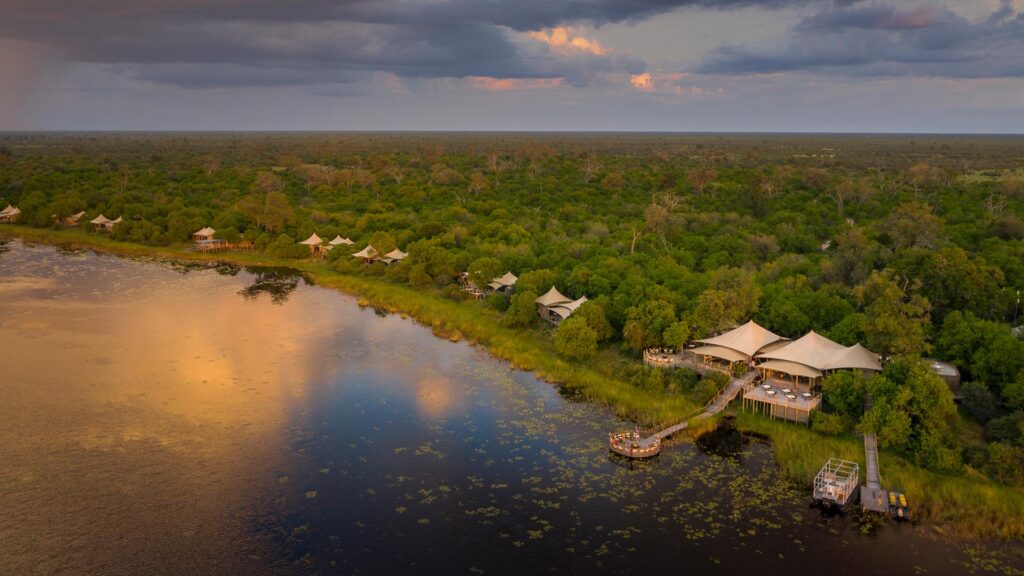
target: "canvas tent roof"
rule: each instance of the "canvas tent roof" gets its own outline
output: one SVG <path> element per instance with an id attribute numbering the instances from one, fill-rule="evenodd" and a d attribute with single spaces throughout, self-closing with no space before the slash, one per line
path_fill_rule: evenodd
<path id="1" fill-rule="evenodd" d="M 323 244 L 323 240 L 314 232 L 310 237 L 303 241 L 298 243 L 311 246 Z"/>
<path id="2" fill-rule="evenodd" d="M 506 272 L 505 274 L 499 277 L 493 279 L 489 286 L 496 287 L 507 286 L 511 286 L 515 284 L 518 279 L 515 275 L 510 272 Z"/>
<path id="3" fill-rule="evenodd" d="M 557 304 L 562 304 L 572 302 L 570 298 L 563 296 L 553 285 L 550 290 L 536 299 L 535 303 L 545 306 L 550 307 Z"/>
<path id="4" fill-rule="evenodd" d="M 123 219 L 120 215 L 118 218 L 109 222 L 110 224 L 114 224 L 119 223 L 123 221 Z"/>
<path id="5" fill-rule="evenodd" d="M 733 362 L 746 360 L 749 358 L 741 352 L 725 347 L 710 345 L 705 345 L 690 349 L 687 351 L 700 355 L 707 355 Z"/>
<path id="6" fill-rule="evenodd" d="M 721 335 L 706 339 L 697 340 L 698 343 L 728 348 L 741 353 L 750 358 L 767 345 L 785 339 L 765 329 L 751 320 L 745 324 Z"/>
<path id="7" fill-rule="evenodd" d="M 811 367 L 798 363 L 781 360 L 768 360 L 758 365 L 758 368 L 780 371 L 791 375 L 812 378 L 817 378 L 822 376 L 822 372 Z"/>
<path id="8" fill-rule="evenodd" d="M 334 246 L 343 244 L 350 245 L 355 244 L 352 240 L 348 238 L 343 238 L 338 234 L 334 239 L 329 242 L 329 244 Z"/>
<path id="9" fill-rule="evenodd" d="M 17 208 L 13 207 L 13 205 L 8 204 L 8 206 L 1 211 L 0 210 L 0 215 L 7 215 L 12 213 L 18 210 Z"/>
<path id="10" fill-rule="evenodd" d="M 401 260 L 408 256 L 408 254 L 404 252 L 397 248 L 388 253 L 383 257 L 386 259 L 394 260 L 396 261 Z"/>
<path id="11" fill-rule="evenodd" d="M 196 232 L 192 235 L 199 236 L 213 236 L 216 231 L 212 228 L 207 226 Z"/>
<path id="12" fill-rule="evenodd" d="M 549 307 L 549 310 L 557 314 L 563 319 L 567 318 L 578 308 L 583 304 L 589 300 L 584 296 L 579 299 L 571 302 L 559 303 Z"/>
<path id="13" fill-rule="evenodd" d="M 862 369 L 880 371 L 881 367 L 876 354 L 869 351 L 858 344 L 848 347 L 841 345 L 812 331 L 799 339 L 783 347 L 759 355 L 760 358 L 790 362 L 804 365 L 819 371 L 839 369 Z"/>
<path id="14" fill-rule="evenodd" d="M 105 224 L 111 222 L 111 220 L 105 217 L 105 216 L 101 214 L 95 218 L 90 222 L 93 224 L 98 224 L 96 225 Z"/>
<path id="15" fill-rule="evenodd" d="M 850 369 L 863 369 L 868 370 L 881 371 L 882 367 L 878 359 L 878 355 L 871 352 L 858 343 L 848 348 L 833 359 L 831 369 L 837 369 L 841 368 Z"/>
<path id="16" fill-rule="evenodd" d="M 75 219 L 79 219 L 85 215 L 87 213 L 83 210 L 75 214 L 71 216 L 71 217 Z"/>
<path id="17" fill-rule="evenodd" d="M 365 248 L 358 252 L 352 254 L 353 257 L 360 258 L 375 258 L 377 255 L 377 250 L 371 245 L 367 245 Z"/>

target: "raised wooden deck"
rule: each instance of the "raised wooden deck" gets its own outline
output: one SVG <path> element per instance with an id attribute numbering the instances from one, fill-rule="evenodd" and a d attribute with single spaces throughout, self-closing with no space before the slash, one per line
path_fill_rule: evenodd
<path id="1" fill-rule="evenodd" d="M 784 384 L 774 382 L 749 387 L 743 394 L 743 404 L 744 410 L 749 409 L 756 413 L 761 413 L 771 417 L 809 424 L 811 412 L 819 408 L 821 403 L 821 396 L 811 392 L 805 388 L 796 388 L 792 383 Z"/>

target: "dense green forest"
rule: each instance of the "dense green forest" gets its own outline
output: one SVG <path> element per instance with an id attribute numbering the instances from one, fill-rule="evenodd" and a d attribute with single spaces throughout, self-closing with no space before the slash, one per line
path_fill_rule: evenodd
<path id="1" fill-rule="evenodd" d="M 791 339 L 813 330 L 846 345 L 860 342 L 889 359 L 883 374 L 868 378 L 838 373 L 824 383 L 826 410 L 815 415 L 812 427 L 818 434 L 842 436 L 857 430 L 877 430 L 883 447 L 926 469 L 1018 486 L 1024 482 L 1024 341 L 1015 336 L 1024 278 L 1024 144 L 1020 137 L 545 134 L 279 134 L 10 134 L 0 136 L 0 204 L 20 207 L 23 225 L 55 228 L 57 220 L 85 209 L 81 227 L 92 234 L 88 220 L 100 213 L 125 219 L 110 232 L 113 239 L 155 246 L 180 245 L 203 226 L 213 226 L 219 238 L 252 240 L 260 253 L 277 258 L 309 258 L 309 249 L 296 243 L 314 232 L 327 240 L 337 234 L 356 240 L 352 250 L 333 250 L 324 264 L 345 275 L 370 276 L 463 300 L 456 280 L 466 270 L 481 282 L 510 270 L 521 277 L 515 295 L 462 304 L 496 309 L 507 328 L 533 330 L 570 361 L 612 357 L 617 377 L 640 389 L 704 399 L 716 383 L 641 366 L 638 353 L 649 346 L 675 346 L 751 319 Z M 534 299 L 553 285 L 570 297 L 586 296 L 592 300 L 553 334 L 535 315 Z M 963 374 L 962 400 L 957 405 L 944 383 L 913 359 L 924 355 L 954 362 Z M 399 246 L 411 256 L 395 266 L 365 265 L 348 254 L 370 243 L 383 253 Z M 867 392 L 876 400 L 865 413 L 863 399 Z"/>

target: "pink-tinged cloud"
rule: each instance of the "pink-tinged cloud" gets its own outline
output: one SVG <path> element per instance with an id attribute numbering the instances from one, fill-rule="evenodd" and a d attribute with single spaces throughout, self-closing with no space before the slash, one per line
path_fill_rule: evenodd
<path id="1" fill-rule="evenodd" d="M 642 91 L 653 91 L 655 87 L 652 77 L 650 73 L 645 72 L 640 74 L 632 75 L 630 78 L 630 84 L 635 88 Z"/>
<path id="2" fill-rule="evenodd" d="M 578 51 L 600 56 L 607 54 L 608 50 L 601 46 L 599 42 L 579 35 L 575 35 L 575 31 L 572 27 L 562 26 L 553 28 L 549 32 L 545 30 L 533 31 L 527 33 L 529 37 L 544 43 L 553 48 L 569 51 Z"/>
<path id="3" fill-rule="evenodd" d="M 939 21 L 943 13 L 936 6 L 922 6 L 907 12 L 894 12 L 887 22 L 884 23 L 884 27 L 892 29 L 903 30 L 908 30 L 924 28 L 931 26 Z"/>
<path id="4" fill-rule="evenodd" d="M 490 91 L 538 90 L 556 88 L 563 84 L 564 78 L 499 78 L 479 76 L 471 76 L 466 79 L 473 88 Z"/>

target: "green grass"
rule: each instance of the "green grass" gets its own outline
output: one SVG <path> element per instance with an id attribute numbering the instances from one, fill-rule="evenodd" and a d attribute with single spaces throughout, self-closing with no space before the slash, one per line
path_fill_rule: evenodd
<path id="1" fill-rule="evenodd" d="M 698 407 L 684 397 L 638 389 L 613 377 L 623 362 L 622 356 L 603 349 L 586 367 L 563 360 L 552 352 L 551 336 L 545 329 L 513 330 L 500 326 L 498 313 L 480 305 L 446 299 L 436 290 L 421 291 L 380 279 L 340 274 L 319 261 L 276 259 L 253 253 L 196 254 L 186 251 L 188 245 L 158 248 L 114 241 L 106 237 L 75 230 L 52 230 L 13 226 L 0 227 L 0 235 L 17 236 L 31 242 L 90 248 L 127 256 L 154 256 L 196 261 L 231 262 L 242 265 L 288 266 L 309 273 L 318 285 L 333 288 L 360 298 L 361 304 L 408 315 L 432 329 L 439 336 L 455 340 L 464 339 L 481 346 L 520 369 L 531 371 L 545 380 L 572 387 L 589 400 L 600 403 L 619 416 L 631 418 L 644 425 L 658 424 L 693 413 Z M 879 456 L 883 485 L 907 493 L 914 515 L 950 537 L 1002 538 L 1013 541 L 1024 539 L 1024 490 L 994 484 L 986 478 L 944 475 L 921 469 L 897 457 L 883 453 Z M 830 456 L 865 463 L 861 438 L 823 436 L 805 427 L 740 413 L 737 422 L 741 429 L 760 433 L 770 437 L 778 464 L 787 476 L 809 487 L 814 475 Z M 716 418 L 699 423 L 691 433 L 712 428 Z"/>
<path id="2" fill-rule="evenodd" d="M 1015 541 L 1024 540 L 1024 489 L 999 485 L 981 476 L 972 477 L 941 474 L 920 468 L 898 457 L 881 451 L 878 458 L 883 487 L 904 492 L 908 497 L 913 516 L 930 524 L 937 530 L 950 537 L 967 538 L 997 538 Z M 761 416 L 742 412 L 737 414 L 737 425 L 744 430 L 764 434 L 770 438 L 777 461 L 786 475 L 809 488 L 816 473 L 828 458 L 835 457 L 858 462 L 864 471 L 865 462 L 862 437 L 856 436 L 824 436 L 801 425 L 771 420 Z"/>

